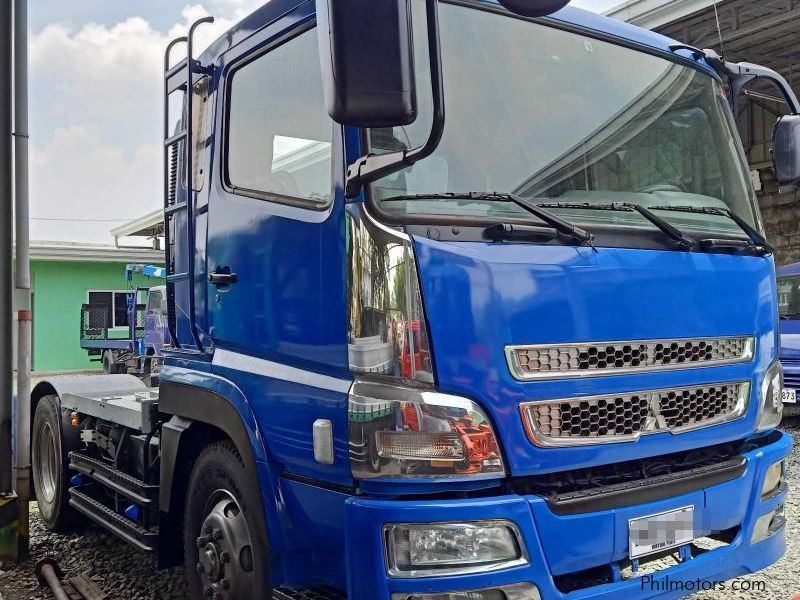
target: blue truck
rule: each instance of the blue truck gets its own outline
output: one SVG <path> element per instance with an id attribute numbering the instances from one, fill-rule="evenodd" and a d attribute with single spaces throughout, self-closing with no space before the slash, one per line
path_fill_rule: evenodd
<path id="1" fill-rule="evenodd" d="M 190 597 L 215 599 L 498 600 L 678 597 L 769 566 L 785 552 L 785 466 L 791 438 L 777 429 L 782 411 L 775 269 L 734 119 L 742 92 L 755 81 L 773 83 L 792 109 L 774 128 L 775 177 L 786 188 L 800 183 L 800 105 L 783 76 L 754 64 L 728 62 L 714 53 L 550 0 L 270 0 L 198 55 L 193 48 L 200 21 L 168 47 L 165 62 L 164 160 L 166 299 L 170 340 L 157 389 L 127 374 L 43 380 L 33 391 L 32 463 L 35 492 L 43 522 L 51 530 L 88 518 L 144 551 L 157 552 L 160 567 L 185 564 Z M 183 43 L 186 59 L 170 58 Z"/>
<path id="2" fill-rule="evenodd" d="M 81 318 L 80 344 L 92 359 L 101 362 L 105 374 L 132 373 L 155 383 L 162 359 L 162 349 L 169 341 L 167 327 L 166 286 L 143 288 L 133 285 L 133 274 L 162 279 L 166 276 L 166 268 L 157 266 L 131 263 L 125 266 L 125 274 L 129 289 L 124 308 L 127 326 L 115 327 L 114 312 L 116 308 L 102 294 L 98 294 L 104 301 L 90 302 L 81 306 Z"/>
<path id="3" fill-rule="evenodd" d="M 785 414 L 790 415 L 798 415 L 797 404 L 797 392 L 800 388 L 800 263 L 792 263 L 777 269 L 778 302 L 780 321 L 779 327 L 780 333 L 780 346 L 779 355 L 784 373 L 784 380 L 783 401 L 785 405 Z"/>

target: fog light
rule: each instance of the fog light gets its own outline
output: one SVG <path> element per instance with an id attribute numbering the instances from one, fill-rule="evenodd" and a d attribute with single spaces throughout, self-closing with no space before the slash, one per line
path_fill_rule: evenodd
<path id="1" fill-rule="evenodd" d="M 751 543 L 754 544 L 765 540 L 778 533 L 785 523 L 784 507 L 782 504 L 780 507 L 761 516 L 757 521 L 751 539 Z"/>
<path id="2" fill-rule="evenodd" d="M 767 471 L 762 488 L 762 498 L 770 495 L 780 487 L 783 481 L 784 469 L 784 461 L 782 460 L 772 464 Z"/>
<path id="3" fill-rule="evenodd" d="M 424 594 L 410 594 L 404 593 L 392 595 L 392 600 L 542 600 L 538 589 L 535 585 L 526 583 L 489 589 L 470 591 Z"/>
<path id="4" fill-rule="evenodd" d="M 391 524 L 384 527 L 388 573 L 391 577 L 412 578 L 432 576 L 457 575 L 492 571 L 527 564 L 528 557 L 518 529 L 511 521 L 498 520 L 463 523 L 404 524 Z"/>

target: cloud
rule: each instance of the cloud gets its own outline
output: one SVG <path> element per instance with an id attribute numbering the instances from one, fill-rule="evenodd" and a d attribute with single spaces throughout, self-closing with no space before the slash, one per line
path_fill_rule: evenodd
<path id="1" fill-rule="evenodd" d="M 162 183 L 161 154 L 163 51 L 169 40 L 185 33 L 192 21 L 210 13 L 203 5 L 187 5 L 182 12 L 182 20 L 166 32 L 158 31 L 142 18 L 132 17 L 111 26 L 91 23 L 75 29 L 58 24 L 49 25 L 32 37 L 30 56 L 31 92 L 31 206 L 33 239 L 66 241 L 111 242 L 109 231 L 115 223 L 101 222 L 74 223 L 43 220 L 56 218 L 117 219 L 134 218 L 160 207 Z M 202 30 L 198 38 L 198 52 L 259 3 L 245 0 L 213 0 L 224 16 Z"/>

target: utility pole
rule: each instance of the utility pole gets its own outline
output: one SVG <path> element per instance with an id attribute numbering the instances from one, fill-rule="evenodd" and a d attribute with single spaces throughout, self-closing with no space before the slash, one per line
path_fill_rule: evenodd
<path id="1" fill-rule="evenodd" d="M 13 83 L 12 54 L 12 0 L 0 0 L 0 561 L 16 561 L 18 556 L 17 535 L 18 524 L 17 515 L 18 504 L 13 489 L 12 440 L 12 396 L 13 392 L 12 355 L 12 280 L 13 200 L 12 169 L 12 87 Z"/>
<path id="2" fill-rule="evenodd" d="M 28 125 L 28 13 L 27 0 L 14 0 L 14 147 L 15 239 L 16 246 L 15 279 L 17 310 L 17 370 L 16 471 L 16 491 L 19 503 L 18 524 L 19 559 L 27 558 L 29 547 L 29 504 L 31 497 L 31 475 L 30 446 L 31 416 L 30 412 L 32 335 L 31 284 L 29 256 L 29 186 L 28 153 L 29 134 Z"/>
<path id="3" fill-rule="evenodd" d="M 12 0 L 0 0 L 0 494 L 8 494 L 12 492 L 11 434 L 12 430 L 12 317 L 12 282 L 11 271 L 13 256 L 12 251 L 13 229 L 12 139 L 12 91 L 13 87 L 12 66 Z"/>

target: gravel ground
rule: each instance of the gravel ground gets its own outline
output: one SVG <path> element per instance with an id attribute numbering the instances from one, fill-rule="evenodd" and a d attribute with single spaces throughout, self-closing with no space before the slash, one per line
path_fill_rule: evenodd
<path id="1" fill-rule="evenodd" d="M 66 575 L 74 576 L 85 572 L 107 595 L 108 600 L 176 600 L 186 598 L 182 568 L 157 572 L 154 557 L 138 551 L 92 524 L 88 526 L 80 533 L 56 534 L 49 532 L 42 526 L 35 503 L 31 503 L 31 560 L 22 564 L 0 576 L 0 600 L 51 600 L 53 597 L 49 590 L 40 587 L 34 573 L 34 563 L 47 555 L 55 558 Z"/>
<path id="2" fill-rule="evenodd" d="M 82 533 L 56 534 L 46 531 L 41 524 L 36 507 L 33 502 L 31 525 L 31 560 L 6 572 L 0 571 L 0 600 L 51 600 L 50 592 L 41 588 L 35 579 L 33 563 L 44 556 L 54 557 L 67 575 L 76 575 L 85 572 L 108 596 L 109 600 L 177 600 L 186 598 L 182 569 L 156 571 L 154 558 L 136 551 L 98 527 L 88 525 Z M 779 562 L 758 574 L 737 580 L 738 591 L 731 588 L 733 582 L 727 582 L 725 590 L 706 592 L 692 596 L 693 600 L 708 600 L 793 599 L 800 594 L 800 470 L 800 417 L 783 424 L 794 438 L 794 449 L 787 465 L 787 474 L 791 487 L 786 506 L 788 551 Z M 748 586 L 753 587 L 748 591 L 741 591 Z"/>

